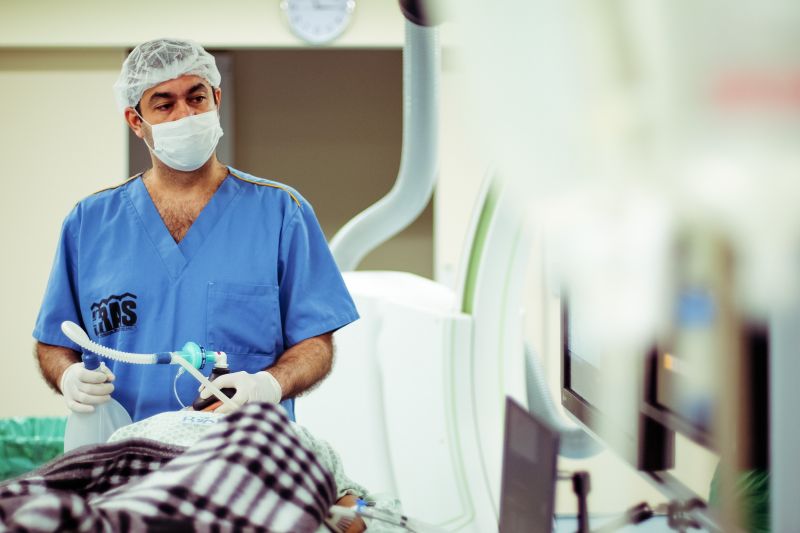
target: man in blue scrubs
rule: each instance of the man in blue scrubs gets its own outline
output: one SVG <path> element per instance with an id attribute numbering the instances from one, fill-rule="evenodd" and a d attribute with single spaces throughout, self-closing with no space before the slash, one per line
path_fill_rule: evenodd
<path id="1" fill-rule="evenodd" d="M 66 319 L 81 324 L 93 341 L 126 352 L 150 353 L 175 350 L 192 340 L 211 350 L 227 352 L 231 374 L 216 379 L 217 386 L 237 388 L 234 402 L 239 405 L 254 401 L 281 402 L 293 419 L 293 398 L 310 388 L 329 372 L 332 362 L 332 332 L 359 318 L 311 206 L 292 188 L 244 173 L 219 163 L 215 150 L 222 131 L 219 125 L 220 77 L 213 57 L 194 42 L 160 39 L 139 45 L 126 60 L 114 90 L 128 126 L 150 149 L 153 167 L 119 185 L 94 194 L 79 202 L 65 219 L 46 293 L 34 330 L 40 367 L 47 382 L 64 396 L 72 411 L 89 412 L 112 396 L 128 410 L 134 421 L 191 403 L 198 393 L 198 384 L 190 375 L 178 375 L 177 365 L 135 365 L 108 360 L 99 371 L 86 370 L 80 362 L 79 348 L 62 334 L 59 324 Z"/>

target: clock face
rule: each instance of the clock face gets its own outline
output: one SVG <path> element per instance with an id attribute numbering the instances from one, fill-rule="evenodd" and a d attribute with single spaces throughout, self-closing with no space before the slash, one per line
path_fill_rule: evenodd
<path id="1" fill-rule="evenodd" d="M 289 24 L 294 34 L 306 41 L 313 44 L 323 44 L 331 41 L 340 35 L 349 24 L 356 0 L 283 0 L 281 6 L 288 19 Z"/>

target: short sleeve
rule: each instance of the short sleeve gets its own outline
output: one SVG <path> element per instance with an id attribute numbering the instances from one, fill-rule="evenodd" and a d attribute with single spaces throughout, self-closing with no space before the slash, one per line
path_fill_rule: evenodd
<path id="1" fill-rule="evenodd" d="M 294 212 L 283 230 L 279 253 L 279 293 L 283 330 L 284 346 L 288 348 L 306 339 L 336 330 L 358 319 L 358 314 L 311 206 L 305 200 Z"/>
<path id="2" fill-rule="evenodd" d="M 80 313 L 77 284 L 77 235 L 78 217 L 76 208 L 68 215 L 63 224 L 52 268 L 43 300 L 33 332 L 33 337 L 43 343 L 65 347 L 81 352 L 80 348 L 63 334 L 60 327 L 63 321 L 70 320 L 84 327 Z"/>

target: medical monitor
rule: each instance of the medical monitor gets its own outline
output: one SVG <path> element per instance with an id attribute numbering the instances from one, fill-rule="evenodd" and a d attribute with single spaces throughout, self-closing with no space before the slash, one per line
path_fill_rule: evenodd
<path id="1" fill-rule="evenodd" d="M 747 440 L 737 447 L 746 454 L 741 459 L 747 468 L 768 468 L 768 438 L 769 430 L 768 388 L 769 340 L 766 326 L 743 320 L 732 321 L 737 350 L 715 354 L 714 350 L 722 350 L 727 344 L 720 345 L 716 332 L 719 322 L 717 307 L 708 291 L 689 290 L 678 293 L 673 332 L 656 355 L 652 388 L 646 395 L 642 411 L 672 430 L 713 451 L 721 451 L 715 438 L 714 423 L 719 414 L 718 399 L 725 388 L 734 388 L 740 411 L 749 426 L 747 431 L 741 432 Z M 731 375 L 728 367 L 737 365 L 742 375 L 738 385 L 727 382 Z"/>
<path id="2" fill-rule="evenodd" d="M 506 408 L 500 506 L 499 533 L 551 533 L 553 529 L 553 520 L 555 493 L 557 478 L 557 461 L 560 437 L 559 432 L 509 398 L 506 398 Z"/>
<path id="3" fill-rule="evenodd" d="M 644 471 L 654 471 L 670 469 L 674 466 L 674 432 L 658 421 L 642 412 L 641 407 L 646 400 L 645 396 L 652 390 L 657 353 L 655 349 L 639 354 L 603 354 L 588 341 L 585 333 L 588 327 L 569 312 L 566 300 L 562 307 L 562 382 L 561 393 L 562 405 L 607 445 L 636 469 Z M 612 368 L 611 361 L 618 365 L 620 360 L 625 361 L 624 368 Z"/>

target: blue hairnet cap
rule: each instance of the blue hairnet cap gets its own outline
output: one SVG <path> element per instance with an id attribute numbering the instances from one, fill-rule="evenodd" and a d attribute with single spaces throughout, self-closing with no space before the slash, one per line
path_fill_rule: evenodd
<path id="1" fill-rule="evenodd" d="M 146 90 L 166 81 L 185 75 L 195 75 L 205 79 L 214 87 L 220 87 L 221 76 L 217 68 L 214 57 L 204 50 L 202 46 L 194 41 L 162 38 L 145 42 L 137 46 L 128 56 L 124 62 L 119 76 L 113 87 L 118 107 L 122 110 L 128 107 L 135 107 Z"/>

